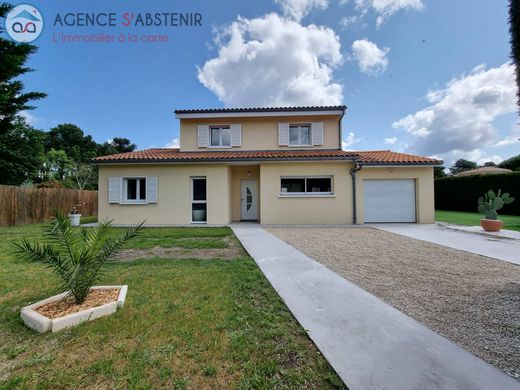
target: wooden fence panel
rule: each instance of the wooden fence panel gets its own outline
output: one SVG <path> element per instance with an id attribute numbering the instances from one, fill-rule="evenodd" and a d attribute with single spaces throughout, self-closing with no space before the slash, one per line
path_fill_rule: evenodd
<path id="1" fill-rule="evenodd" d="M 82 215 L 89 216 L 97 216 L 98 196 L 97 191 L 67 189 L 63 188 L 29 188 L 13 186 L 0 185 L 0 226 L 11 226 L 44 222 L 50 220 L 54 215 L 54 210 L 58 209 L 63 213 L 69 213 L 74 206 L 81 205 L 78 210 Z"/>

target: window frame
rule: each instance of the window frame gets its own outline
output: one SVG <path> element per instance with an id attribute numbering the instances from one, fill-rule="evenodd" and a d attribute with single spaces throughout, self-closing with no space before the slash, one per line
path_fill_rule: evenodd
<path id="1" fill-rule="evenodd" d="M 147 185 L 145 176 L 123 176 L 122 179 L 122 204 L 147 204 L 146 193 Z M 128 180 L 136 180 L 136 199 L 128 199 Z M 140 182 L 144 180 L 144 199 L 140 199 L 141 192 L 140 186 Z"/>
<path id="2" fill-rule="evenodd" d="M 207 200 L 208 190 L 207 185 L 208 183 L 207 176 L 190 176 L 190 201 L 191 223 L 194 224 L 207 224 Z M 205 200 L 195 200 L 194 197 L 194 180 L 205 180 L 206 182 L 206 189 Z M 193 204 L 206 204 L 206 221 L 193 221 Z"/>
<path id="3" fill-rule="evenodd" d="M 291 147 L 313 146 L 312 141 L 312 124 L 310 123 L 289 123 L 288 136 L 288 146 Z M 295 143 L 291 143 L 291 128 L 296 128 L 294 127 L 298 128 L 298 143 L 294 144 Z M 308 129 L 308 138 L 309 142 L 307 143 L 302 143 L 301 141 L 302 137 L 301 134 L 301 130 L 305 127 L 309 128 Z"/>
<path id="4" fill-rule="evenodd" d="M 334 175 L 305 175 L 301 176 L 280 176 L 280 191 L 279 196 L 282 197 L 331 197 L 335 196 L 334 187 Z M 307 179 L 330 179 L 331 191 L 329 192 L 317 192 L 307 191 Z M 282 192 L 282 179 L 304 179 L 304 192 Z"/>
<path id="5" fill-rule="evenodd" d="M 231 142 L 231 126 L 228 124 L 222 124 L 220 125 L 209 125 L 209 137 L 208 148 L 230 148 L 232 147 Z M 212 130 L 214 130 L 215 129 L 219 129 L 219 137 L 218 135 L 219 144 L 217 145 L 212 145 Z M 228 130 L 229 132 L 229 145 L 224 145 L 222 141 L 223 141 L 222 129 L 223 130 Z"/>

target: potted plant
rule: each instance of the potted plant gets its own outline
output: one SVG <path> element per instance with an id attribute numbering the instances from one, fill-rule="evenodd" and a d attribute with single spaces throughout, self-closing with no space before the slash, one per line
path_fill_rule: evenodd
<path id="1" fill-rule="evenodd" d="M 101 221 L 95 228 L 77 230 L 73 228 L 68 218 L 57 211 L 54 218 L 49 225 L 47 233 L 48 242 L 42 243 L 34 242 L 24 239 L 19 243 L 14 243 L 17 252 L 24 260 L 43 263 L 52 268 L 61 281 L 61 287 L 65 292 L 22 308 L 21 313 L 22 319 L 27 326 L 40 332 L 56 331 L 107 315 L 114 313 L 124 303 L 127 289 L 127 285 L 109 286 L 93 286 L 100 276 L 100 271 L 104 264 L 116 254 L 126 242 L 136 236 L 142 228 L 142 223 L 132 227 L 115 239 L 107 238 L 111 228 L 111 221 Z"/>
<path id="2" fill-rule="evenodd" d="M 80 221 L 81 215 L 78 210 L 79 207 L 81 207 L 81 204 L 78 204 L 72 208 L 72 210 L 68 215 L 68 216 L 71 226 L 78 226 L 80 225 Z"/>
<path id="3" fill-rule="evenodd" d="M 515 200 L 507 193 L 501 194 L 500 188 L 496 195 L 493 190 L 490 190 L 482 196 L 478 197 L 478 209 L 479 213 L 484 215 L 485 219 L 481 219 L 481 226 L 485 231 L 498 232 L 503 226 L 503 221 L 498 220 L 498 216 L 497 211 L 501 209 L 506 204 L 510 204 Z"/>

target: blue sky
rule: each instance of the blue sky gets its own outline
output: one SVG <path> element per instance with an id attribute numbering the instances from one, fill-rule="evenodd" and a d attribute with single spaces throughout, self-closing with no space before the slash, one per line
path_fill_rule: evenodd
<path id="1" fill-rule="evenodd" d="M 28 114 L 34 126 L 47 130 L 61 122 L 75 123 L 99 142 L 118 136 L 128 137 L 141 148 L 160 147 L 174 143 L 178 135 L 178 123 L 173 114 L 175 108 L 275 105 L 347 104 L 348 110 L 343 122 L 345 147 L 351 149 L 387 149 L 443 157 L 449 166 L 455 158 L 464 157 L 482 161 L 499 160 L 519 153 L 519 134 L 515 104 L 512 66 L 508 64 L 510 50 L 507 20 L 507 0 L 347 0 L 207 1 L 132 1 L 32 1 L 45 17 L 44 33 L 34 42 L 40 48 L 29 64 L 36 71 L 24 77 L 27 89 L 46 92 L 49 97 L 37 103 L 37 109 Z M 74 27 L 53 26 L 54 16 L 70 12 L 115 12 L 120 23 L 123 12 L 200 12 L 203 16 L 202 27 Z M 52 40 L 60 33 L 78 35 L 101 34 L 167 35 L 168 43 L 57 43 Z"/>

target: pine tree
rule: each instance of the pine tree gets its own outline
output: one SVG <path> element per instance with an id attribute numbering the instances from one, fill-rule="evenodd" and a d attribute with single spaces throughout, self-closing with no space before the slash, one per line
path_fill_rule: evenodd
<path id="1" fill-rule="evenodd" d="M 29 56 L 37 51 L 37 47 L 26 43 L 18 43 L 5 38 L 2 36 L 6 32 L 0 27 L 0 135 L 5 134 L 15 126 L 15 120 L 20 111 L 34 109 L 28 102 L 44 98 L 46 94 L 38 92 L 23 92 L 24 86 L 22 82 L 16 78 L 28 72 L 32 71 L 32 69 L 24 66 Z M 10 4 L 2 3 L 0 6 L 0 26 L 5 26 L 5 17 L 12 7 Z"/>

